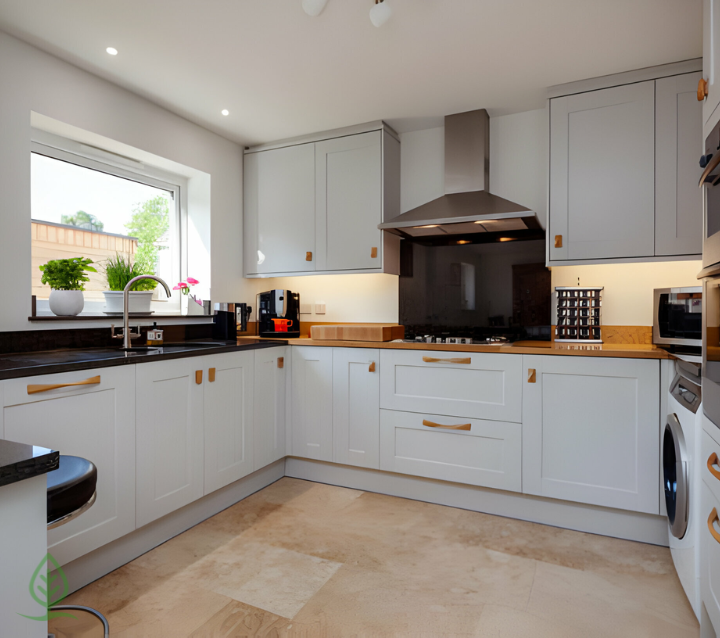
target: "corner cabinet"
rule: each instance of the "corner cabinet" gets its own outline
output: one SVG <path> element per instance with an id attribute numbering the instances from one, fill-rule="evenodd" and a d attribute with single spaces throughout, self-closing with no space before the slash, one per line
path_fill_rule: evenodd
<path id="1" fill-rule="evenodd" d="M 287 437 L 290 420 L 289 410 L 291 405 L 289 384 L 291 365 L 290 346 L 259 349 L 255 351 L 255 388 L 254 411 L 254 461 L 255 469 L 259 469 L 285 457 L 287 453 Z"/>
<path id="2" fill-rule="evenodd" d="M 327 273 L 370 272 L 399 274 L 399 238 L 378 229 L 378 224 L 400 214 L 400 160 L 399 139 L 392 129 L 379 122 L 370 125 L 248 149 L 245 154 L 244 171 L 244 270 L 247 277 Z"/>
<path id="3" fill-rule="evenodd" d="M 568 94 L 550 99 L 550 154 L 548 243 L 549 265 L 587 262 L 653 260 L 657 258 L 699 256 L 702 248 L 702 199 L 697 184 L 699 176 L 698 160 L 702 152 L 702 113 L 696 95 L 700 72 L 678 74 L 594 90 L 586 83 L 580 88 L 568 87 Z"/>

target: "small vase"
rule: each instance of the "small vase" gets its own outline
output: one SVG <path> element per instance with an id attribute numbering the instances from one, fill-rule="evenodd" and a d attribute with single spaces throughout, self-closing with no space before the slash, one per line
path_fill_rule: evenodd
<path id="1" fill-rule="evenodd" d="M 84 298 L 83 291 L 79 290 L 58 290 L 52 289 L 49 298 L 49 306 L 51 311 L 58 316 L 75 316 L 81 313 L 84 307 Z"/>

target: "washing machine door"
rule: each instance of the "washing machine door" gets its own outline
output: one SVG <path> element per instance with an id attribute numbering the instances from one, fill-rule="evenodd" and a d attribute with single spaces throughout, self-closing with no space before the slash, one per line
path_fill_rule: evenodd
<path id="1" fill-rule="evenodd" d="M 682 428 L 676 414 L 668 415 L 663 437 L 662 452 L 662 462 L 663 484 L 667 513 L 671 534 L 679 539 L 683 538 L 687 530 L 689 517 L 689 509 L 688 496 L 689 492 L 688 477 L 688 461 Z"/>

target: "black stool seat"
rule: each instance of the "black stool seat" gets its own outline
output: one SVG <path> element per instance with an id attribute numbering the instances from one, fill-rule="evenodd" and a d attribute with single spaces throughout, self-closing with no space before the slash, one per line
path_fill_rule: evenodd
<path id="1" fill-rule="evenodd" d="M 83 458 L 74 456 L 60 455 L 58 469 L 47 473 L 47 521 L 48 525 L 56 522 L 83 508 L 94 499 L 97 481 L 97 469 L 93 463 Z"/>

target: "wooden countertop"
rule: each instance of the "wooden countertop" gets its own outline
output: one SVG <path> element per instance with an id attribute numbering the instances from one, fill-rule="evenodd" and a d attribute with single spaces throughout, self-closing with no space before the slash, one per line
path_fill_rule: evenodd
<path id="1" fill-rule="evenodd" d="M 464 352 L 522 354 L 605 357 L 647 359 L 668 359 L 673 357 L 664 350 L 653 345 L 631 344 L 604 344 L 597 346 L 593 345 L 571 344 L 542 341 L 518 341 L 513 344 L 501 346 L 417 343 L 316 340 L 306 337 L 295 339 L 289 339 L 287 344 L 295 346 L 343 347 L 388 349 L 429 350 L 452 352 Z M 239 336 L 238 340 L 258 338 L 254 336 Z"/>

